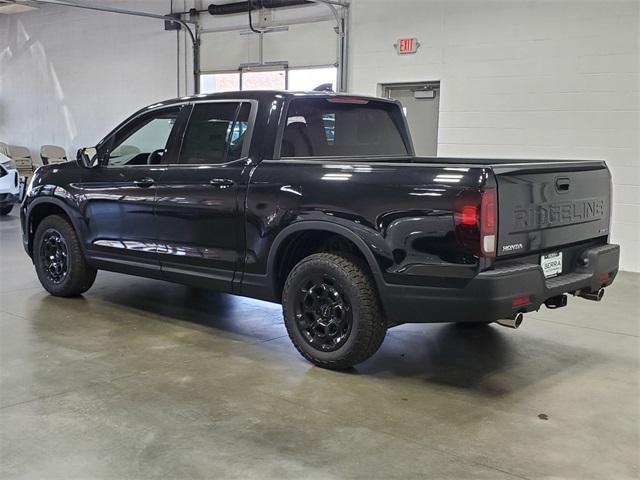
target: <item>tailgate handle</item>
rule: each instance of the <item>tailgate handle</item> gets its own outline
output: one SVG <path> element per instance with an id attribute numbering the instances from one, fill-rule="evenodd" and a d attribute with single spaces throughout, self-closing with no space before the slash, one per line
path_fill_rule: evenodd
<path id="1" fill-rule="evenodd" d="M 556 181 L 556 190 L 560 193 L 565 193 L 569 191 L 570 186 L 570 182 L 569 178 L 563 177 L 561 178 L 557 178 Z"/>

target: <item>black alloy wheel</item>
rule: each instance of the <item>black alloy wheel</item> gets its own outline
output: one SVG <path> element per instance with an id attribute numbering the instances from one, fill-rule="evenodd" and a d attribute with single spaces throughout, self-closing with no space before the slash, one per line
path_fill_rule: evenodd
<path id="1" fill-rule="evenodd" d="M 43 287 L 53 295 L 64 297 L 70 297 L 79 295 L 87 291 L 92 285 L 96 277 L 97 270 L 87 262 L 80 241 L 74 228 L 68 219 L 59 215 L 51 215 L 46 217 L 37 225 L 33 238 L 33 259 L 37 275 Z"/>
<path id="2" fill-rule="evenodd" d="M 298 292 L 296 299 L 296 319 L 298 327 L 304 338 L 313 348 L 325 352 L 331 352 L 337 350 L 345 343 L 351 332 L 353 323 L 353 314 L 348 298 L 335 279 L 327 275 L 317 275 L 309 278 Z"/>
<path id="3" fill-rule="evenodd" d="M 66 242 L 60 232 L 53 228 L 50 228 L 45 231 L 41 245 L 40 259 L 42 263 L 42 267 L 48 278 L 55 284 L 59 284 L 64 280 L 68 273 L 69 267 L 68 248 Z"/>
<path id="4" fill-rule="evenodd" d="M 297 350 L 308 360 L 321 367 L 338 370 L 349 368 L 370 358 L 382 344 L 387 328 L 375 282 L 367 265 L 361 258 L 341 252 L 337 253 L 316 253 L 300 260 L 287 276 L 282 295 L 283 313 L 288 334 Z"/>

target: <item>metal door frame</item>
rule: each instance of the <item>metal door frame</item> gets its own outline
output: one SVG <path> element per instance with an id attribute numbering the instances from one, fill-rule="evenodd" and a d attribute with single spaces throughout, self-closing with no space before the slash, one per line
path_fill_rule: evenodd
<path id="1" fill-rule="evenodd" d="M 433 89 L 438 91 L 437 96 L 439 93 L 441 88 L 441 84 L 440 80 L 433 80 L 429 81 L 404 82 L 392 83 L 378 83 L 378 95 L 386 98 L 390 98 L 390 91 L 393 89 L 410 89 L 415 88 L 416 90 L 421 88 L 426 90 Z"/>
<path id="2" fill-rule="evenodd" d="M 429 81 L 404 82 L 392 83 L 378 83 L 378 96 L 387 98 L 391 98 L 391 91 L 395 89 L 424 90 L 435 90 L 436 92 L 435 100 L 440 94 L 441 83 L 440 80 L 433 80 Z M 439 109 L 440 100 L 438 97 L 438 108 L 436 122 L 436 133 L 435 156 L 438 156 L 439 145 L 438 138 L 439 140 L 440 124 L 440 107 Z M 411 128 L 406 119 L 406 114 L 405 119 L 411 132 Z"/>

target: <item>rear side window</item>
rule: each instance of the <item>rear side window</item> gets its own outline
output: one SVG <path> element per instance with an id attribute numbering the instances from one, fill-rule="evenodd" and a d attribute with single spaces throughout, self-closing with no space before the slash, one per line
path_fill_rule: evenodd
<path id="1" fill-rule="evenodd" d="M 251 107 L 251 103 L 225 102 L 205 103 L 195 105 L 187 127 L 182 146 L 179 162 L 183 164 L 219 164 L 241 158 L 249 125 L 249 118 Z"/>
<path id="2" fill-rule="evenodd" d="M 329 98 L 302 98 L 291 100 L 281 148 L 281 158 L 300 157 L 331 156 L 404 156 L 409 155 L 408 140 L 401 111 L 395 103 L 371 101 L 364 99 L 333 97 Z"/>

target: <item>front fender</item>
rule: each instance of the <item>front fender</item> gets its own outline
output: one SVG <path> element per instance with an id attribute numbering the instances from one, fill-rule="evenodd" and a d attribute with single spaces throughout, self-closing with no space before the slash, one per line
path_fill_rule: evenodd
<path id="1" fill-rule="evenodd" d="M 39 222 L 43 216 L 50 214 L 63 213 L 67 216 L 81 240 L 80 244 L 84 252 L 85 246 L 82 240 L 85 236 L 84 225 L 80 216 L 76 199 L 69 191 L 59 186 L 51 185 L 47 185 L 35 192 L 33 190 L 27 195 L 21 208 L 21 225 L 23 233 L 23 243 L 26 251 L 31 257 L 33 250 L 33 238 L 35 231 L 34 218 Z"/>

